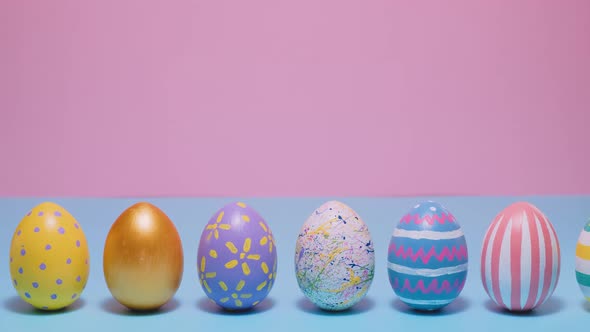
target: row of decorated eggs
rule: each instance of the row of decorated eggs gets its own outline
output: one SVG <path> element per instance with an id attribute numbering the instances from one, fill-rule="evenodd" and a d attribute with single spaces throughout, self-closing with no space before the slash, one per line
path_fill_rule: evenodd
<path id="1" fill-rule="evenodd" d="M 133 310 L 155 310 L 168 302 L 173 296 L 181 283 L 184 261 L 181 239 L 174 224 L 163 211 L 150 203 L 137 203 L 124 211 L 112 225 L 105 241 L 103 257 L 103 270 L 106 283 L 112 295 L 119 303 Z M 89 273 L 89 252 L 87 242 L 81 226 L 68 211 L 56 204 L 47 202 L 34 207 L 21 221 L 14 232 L 10 252 L 10 269 L 13 285 L 22 299 L 40 310 L 56 310 L 64 308 L 78 299 L 86 284 Z M 207 295 L 222 307 L 229 309 L 240 309 L 254 306 L 264 299 L 270 290 L 276 275 L 277 257 L 274 240 L 268 224 L 251 208 L 243 203 L 239 202 L 226 205 L 213 216 L 203 231 L 199 245 L 197 266 L 200 282 Z"/>
<path id="2" fill-rule="evenodd" d="M 468 251 L 463 231 L 453 215 L 437 202 L 428 201 L 417 205 L 404 215 L 394 229 L 388 249 L 388 271 L 391 287 L 405 304 L 419 310 L 438 310 L 458 297 L 466 281 L 468 266 Z M 375 263 L 373 242 L 367 226 L 355 211 L 343 203 L 330 201 L 317 208 L 303 225 L 296 241 L 295 270 L 299 287 L 307 298 L 320 308 L 333 311 L 344 310 L 358 303 L 366 294 L 373 280 Z M 485 233 L 481 257 L 481 278 L 484 288 L 492 300 L 500 306 L 513 311 L 531 310 L 547 300 L 557 285 L 560 268 L 559 241 L 551 223 L 537 208 L 528 203 L 514 203 L 499 213 Z M 172 221 L 157 207 L 148 203 L 138 203 L 125 210 L 112 225 L 105 242 L 103 260 L 104 275 L 108 288 L 117 301 L 133 310 L 154 310 L 167 303 L 178 289 L 183 271 L 183 252 L 180 238 Z M 206 295 L 221 307 L 230 310 L 240 310 L 254 307 L 268 295 L 276 278 L 277 264 L 276 244 L 269 226 L 255 210 L 242 202 L 227 204 L 213 215 L 202 232 L 197 255 L 197 267 L 200 283 Z M 23 300 L 42 310 L 56 310 L 66 307 L 78 299 L 86 284 L 89 272 L 89 252 L 85 236 L 80 224 L 62 207 L 53 203 L 42 203 L 31 210 L 19 224 L 13 236 L 10 252 L 10 270 L 14 287 Z M 576 251 L 576 277 L 585 296 L 590 299 L 590 223 L 582 230 Z"/>

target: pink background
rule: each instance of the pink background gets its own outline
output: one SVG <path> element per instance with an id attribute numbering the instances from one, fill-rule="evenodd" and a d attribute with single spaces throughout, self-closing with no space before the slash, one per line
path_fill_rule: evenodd
<path id="1" fill-rule="evenodd" d="M 61 196 L 246 195 L 250 196 L 291 195 L 540 194 L 590 194 L 590 1 L 324 1 L 320 0 L 176 1 L 42 1 L 2 0 L 0 4 L 0 196 L 56 195 Z"/>

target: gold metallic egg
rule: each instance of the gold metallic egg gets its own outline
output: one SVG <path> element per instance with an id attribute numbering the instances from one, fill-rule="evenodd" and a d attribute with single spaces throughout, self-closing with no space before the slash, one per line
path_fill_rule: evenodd
<path id="1" fill-rule="evenodd" d="M 113 297 L 120 303 L 133 310 L 153 310 L 159 308 L 171 299 L 179 287 L 183 271 L 183 251 L 180 237 L 174 225 L 165 213 L 155 206 L 149 203 L 142 202 L 131 206 L 121 214 L 111 227 L 105 242 L 103 261 L 103 266 L 106 283 Z"/>

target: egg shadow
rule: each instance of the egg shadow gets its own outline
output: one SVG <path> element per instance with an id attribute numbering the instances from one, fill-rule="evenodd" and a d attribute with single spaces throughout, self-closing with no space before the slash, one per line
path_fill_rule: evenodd
<path id="1" fill-rule="evenodd" d="M 590 302 L 586 300 L 582 300 L 581 305 L 581 306 L 585 311 L 590 313 Z"/>
<path id="2" fill-rule="evenodd" d="M 159 308 L 151 310 L 136 310 L 130 309 L 124 306 L 118 302 L 113 298 L 108 298 L 103 300 L 101 304 L 101 308 L 105 311 L 112 314 L 124 316 L 148 316 L 164 314 L 170 312 L 174 310 L 180 306 L 180 302 L 174 298 L 170 300 L 165 304 Z"/>
<path id="3" fill-rule="evenodd" d="M 29 304 L 24 301 L 18 296 L 12 296 L 4 301 L 4 308 L 9 311 L 15 313 L 25 315 L 37 316 L 56 315 L 64 314 L 76 311 L 85 306 L 86 302 L 83 298 L 77 300 L 69 306 L 58 310 L 44 310 L 38 309 Z"/>
<path id="4" fill-rule="evenodd" d="M 484 303 L 484 307 L 489 311 L 494 313 L 508 316 L 525 317 L 533 317 L 546 316 L 550 315 L 555 314 L 561 311 L 565 308 L 565 303 L 562 299 L 558 297 L 552 296 L 544 303 L 538 307 L 532 310 L 524 311 L 511 311 L 507 309 L 501 307 L 496 304 L 493 300 L 489 299 Z"/>
<path id="5" fill-rule="evenodd" d="M 391 303 L 391 306 L 396 310 L 403 313 L 411 315 L 420 316 L 445 316 L 460 313 L 468 309 L 470 302 L 469 300 L 463 297 L 458 297 L 454 301 L 442 308 L 437 310 L 430 310 L 432 311 L 414 309 L 406 304 L 398 298 L 394 299 Z"/>
<path id="6" fill-rule="evenodd" d="M 303 297 L 298 300 L 296 304 L 297 308 L 304 312 L 317 315 L 326 316 L 347 316 L 361 314 L 366 312 L 370 310 L 375 306 L 375 302 L 369 297 L 364 297 L 361 301 L 350 308 L 344 310 L 338 311 L 325 310 L 320 308 L 304 297 Z"/>
<path id="7" fill-rule="evenodd" d="M 208 298 L 205 297 L 198 300 L 196 305 L 198 309 L 211 314 L 230 316 L 250 315 L 265 312 L 271 309 L 275 306 L 275 301 L 271 298 L 267 298 L 252 308 L 241 310 L 228 310 L 223 308 Z"/>

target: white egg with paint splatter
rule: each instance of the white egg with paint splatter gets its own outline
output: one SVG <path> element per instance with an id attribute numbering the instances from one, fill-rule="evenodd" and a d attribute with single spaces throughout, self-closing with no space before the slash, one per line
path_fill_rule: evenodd
<path id="1" fill-rule="evenodd" d="M 375 263 L 373 243 L 367 226 L 354 210 L 341 202 L 330 201 L 317 208 L 303 225 L 296 243 L 295 262 L 296 275 L 299 287 L 307 298 L 321 309 L 335 311 L 348 309 L 363 299 L 367 292 L 373 280 Z"/>

